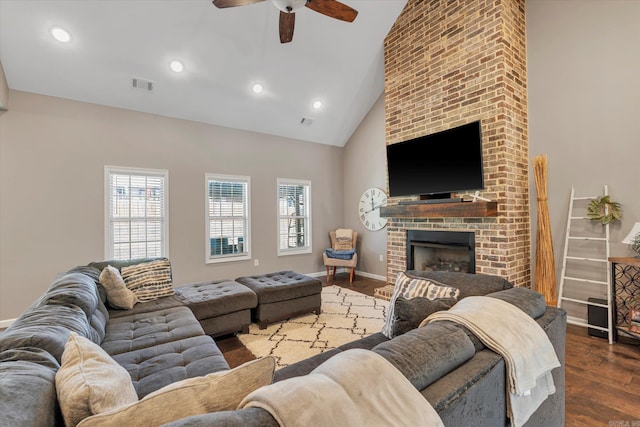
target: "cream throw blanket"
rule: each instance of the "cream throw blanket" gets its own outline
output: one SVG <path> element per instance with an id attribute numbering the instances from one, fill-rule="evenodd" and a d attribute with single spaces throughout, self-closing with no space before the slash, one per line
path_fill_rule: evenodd
<path id="1" fill-rule="evenodd" d="M 401 373 L 389 362 L 375 352 L 361 349 L 351 349 L 338 354 L 323 363 L 307 375 L 288 379 L 258 389 L 247 396 L 240 404 L 240 408 L 259 407 L 268 411 L 282 427 L 338 426 L 351 427 L 356 426 L 379 427 L 398 426 L 416 427 L 421 426 L 429 427 L 444 426 L 439 416 L 429 403 Z"/>
<path id="2" fill-rule="evenodd" d="M 449 320 L 463 325 L 473 332 L 485 345 L 502 356 L 506 363 L 508 392 L 507 406 L 508 414 L 513 427 L 522 426 L 549 395 L 555 393 L 555 388 L 551 374 L 552 369 L 561 366 L 552 345 L 544 331 L 531 317 L 515 306 L 499 299 L 481 296 L 472 296 L 461 300 L 449 310 L 434 313 L 425 319 L 420 326 L 424 326 L 431 321 Z"/>

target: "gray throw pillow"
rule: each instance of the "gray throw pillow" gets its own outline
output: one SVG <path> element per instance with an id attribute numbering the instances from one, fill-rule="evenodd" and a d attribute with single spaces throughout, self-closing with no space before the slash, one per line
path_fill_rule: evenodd
<path id="1" fill-rule="evenodd" d="M 403 272 L 399 272 L 397 276 L 393 293 L 391 297 L 385 318 L 385 322 L 380 332 L 390 339 L 393 338 L 393 325 L 395 318 L 395 302 L 399 296 L 409 299 L 420 297 L 431 299 L 458 298 L 460 291 L 453 287 L 447 286 L 430 279 L 422 279 L 409 276 Z"/>
<path id="2" fill-rule="evenodd" d="M 398 297 L 395 303 L 394 309 L 395 317 L 392 328 L 392 334 L 394 337 L 405 333 L 419 326 L 422 321 L 431 314 L 438 311 L 447 310 L 457 303 L 457 299 L 451 298 L 431 299 L 420 297 L 409 299 L 402 297 Z"/>

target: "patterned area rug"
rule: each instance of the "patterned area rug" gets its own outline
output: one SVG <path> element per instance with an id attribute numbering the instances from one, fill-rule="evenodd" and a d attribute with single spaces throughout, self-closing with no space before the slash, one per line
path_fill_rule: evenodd
<path id="1" fill-rule="evenodd" d="M 337 286 L 328 286 L 322 288 L 322 311 L 320 315 L 310 314 L 297 317 L 281 322 L 269 325 L 266 329 L 260 330 L 257 324 L 251 324 L 249 334 L 242 334 L 237 337 L 256 357 L 275 356 L 277 369 L 380 331 L 383 325 L 388 302 Z"/>

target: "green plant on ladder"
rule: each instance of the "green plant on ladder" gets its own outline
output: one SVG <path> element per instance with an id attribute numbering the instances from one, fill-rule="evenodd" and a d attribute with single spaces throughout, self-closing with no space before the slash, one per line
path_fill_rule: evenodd
<path id="1" fill-rule="evenodd" d="M 594 221 L 599 221 L 603 224 L 608 224 L 615 220 L 620 220 L 622 217 L 622 208 L 620 203 L 612 201 L 609 195 L 605 195 L 592 200 L 590 203 L 587 210 L 587 216 Z"/>

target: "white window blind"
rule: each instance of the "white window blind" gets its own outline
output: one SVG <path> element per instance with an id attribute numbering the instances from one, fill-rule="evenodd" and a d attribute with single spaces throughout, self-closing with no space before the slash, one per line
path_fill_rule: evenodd
<path id="1" fill-rule="evenodd" d="M 311 253 L 311 181 L 284 179 L 278 178 L 278 254 L 282 255 L 306 253 Z"/>
<path id="2" fill-rule="evenodd" d="M 111 167 L 107 166 L 105 170 L 106 196 L 106 249 L 107 259 L 129 259 L 168 256 L 167 227 L 167 193 L 168 171 L 164 170 L 135 169 Z"/>
<path id="3" fill-rule="evenodd" d="M 240 176 L 206 174 L 207 201 L 206 248 L 206 262 L 220 262 L 250 259 L 250 177 Z"/>

